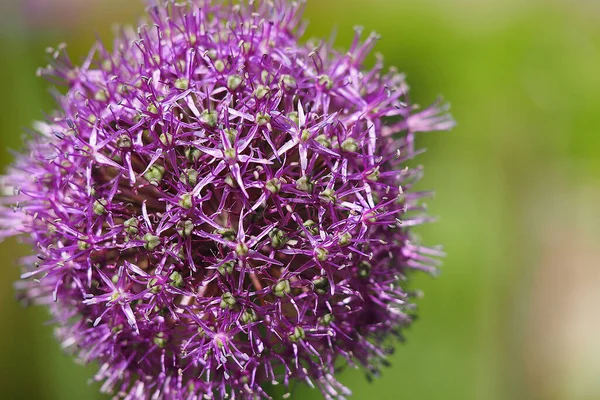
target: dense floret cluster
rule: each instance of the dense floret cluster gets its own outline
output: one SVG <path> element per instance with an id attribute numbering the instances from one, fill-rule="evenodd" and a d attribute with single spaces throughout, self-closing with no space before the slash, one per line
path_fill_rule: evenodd
<path id="1" fill-rule="evenodd" d="M 341 398 L 349 392 L 334 379 L 336 361 L 344 359 L 376 373 L 389 350 L 384 340 L 410 322 L 411 300 L 402 282 L 410 269 L 434 271 L 439 250 L 424 248 L 411 240 L 410 227 L 426 220 L 419 200 L 427 194 L 410 190 L 423 171 L 404 166 L 416 153 L 413 146 L 415 132 L 449 129 L 453 121 L 436 105 L 419 112 L 407 102 L 407 86 L 398 72 L 384 70 L 380 59 L 371 70 L 362 66 L 377 38 L 373 35 L 361 41 L 359 30 L 348 52 L 338 53 L 326 43 L 299 43 L 303 29 L 300 6 L 281 1 L 232 4 L 197 0 L 182 5 L 171 1 L 149 8 L 150 22 L 135 31 L 123 29 L 110 51 L 99 42 L 80 67 L 72 64 L 61 47 L 53 52 L 54 63 L 40 72 L 67 88 L 58 98 L 59 110 L 37 126 L 25 150 L 1 180 L 6 192 L 1 213 L 2 236 L 20 235 L 37 253 L 23 261 L 25 272 L 19 285 L 24 298 L 50 306 L 63 347 L 73 349 L 83 360 L 100 362 L 97 379 L 104 382 L 103 390 L 128 399 L 268 398 L 265 383 L 299 380 L 320 388 L 326 398 Z"/>

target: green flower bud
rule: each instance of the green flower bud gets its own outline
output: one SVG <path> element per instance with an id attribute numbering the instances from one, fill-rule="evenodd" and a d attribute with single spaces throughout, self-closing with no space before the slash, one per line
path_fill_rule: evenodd
<path id="1" fill-rule="evenodd" d="M 184 193 L 186 194 L 181 195 L 180 199 L 178 202 L 179 206 L 185 209 L 191 209 L 193 205 L 193 201 L 192 194 L 188 193 Z"/>
<path id="2" fill-rule="evenodd" d="M 296 182 L 296 189 L 307 193 L 311 193 L 313 190 L 314 186 L 307 176 L 301 176 Z"/>
<path id="3" fill-rule="evenodd" d="M 255 97 L 260 100 L 261 99 L 262 99 L 269 94 L 270 90 L 269 88 L 263 85 L 258 85 L 255 90 L 254 93 Z"/>
<path id="4" fill-rule="evenodd" d="M 185 169 L 180 175 L 180 181 L 186 184 L 191 186 L 195 186 L 197 183 L 198 172 L 196 170 L 192 169 Z"/>
<path id="5" fill-rule="evenodd" d="M 102 215 L 106 213 L 106 207 L 105 207 L 108 203 L 106 199 L 99 199 L 94 201 L 92 209 L 93 209 L 94 214 L 98 215 L 98 216 Z"/>
<path id="6" fill-rule="evenodd" d="M 305 338 L 305 332 L 303 328 L 299 326 L 295 326 L 294 329 L 293 333 L 289 335 L 289 339 L 293 342 L 297 342 L 300 340 L 306 339 Z"/>
<path id="7" fill-rule="evenodd" d="M 355 140 L 351 138 L 348 138 L 342 142 L 341 147 L 344 151 L 351 152 L 356 152 L 358 149 L 358 145 L 357 145 Z"/>
<path id="8" fill-rule="evenodd" d="M 160 238 L 150 233 L 146 233 L 143 238 L 144 244 L 144 248 L 147 250 L 151 251 L 155 249 L 160 243 Z"/>
<path id="9" fill-rule="evenodd" d="M 125 134 L 121 134 L 118 139 L 116 143 L 118 148 L 121 149 L 127 149 L 132 147 L 132 141 L 129 135 Z"/>
<path id="10" fill-rule="evenodd" d="M 328 293 L 330 285 L 328 279 L 324 276 L 320 276 L 313 280 L 314 289 L 317 294 L 322 295 Z"/>
<path id="11" fill-rule="evenodd" d="M 197 162 L 201 155 L 201 151 L 199 149 L 191 147 L 187 147 L 184 151 L 184 153 L 189 162 Z"/>
<path id="12" fill-rule="evenodd" d="M 158 279 L 156 278 L 152 278 L 147 284 L 147 288 L 151 290 L 149 291 L 154 294 L 156 294 L 161 291 L 162 287 L 162 286 L 158 284 Z"/>
<path id="13" fill-rule="evenodd" d="M 245 243 L 241 242 L 237 244 L 235 250 L 236 254 L 241 257 L 247 255 L 249 251 L 249 249 L 247 245 Z"/>
<path id="14" fill-rule="evenodd" d="M 176 80 L 174 86 L 178 89 L 183 90 L 187 90 L 189 87 L 189 79 L 184 78 L 180 78 Z"/>
<path id="15" fill-rule="evenodd" d="M 319 232 L 318 226 L 316 222 L 310 219 L 304 222 L 303 225 L 306 229 L 312 236 L 316 236 Z"/>
<path id="16" fill-rule="evenodd" d="M 269 114 L 261 112 L 258 112 L 256 116 L 256 121 L 257 125 L 262 126 L 266 125 L 271 122 L 271 117 Z"/>
<path id="17" fill-rule="evenodd" d="M 297 83 L 294 77 L 286 74 L 281 76 L 280 81 L 283 85 L 283 87 L 287 90 L 293 90 L 297 88 Z"/>
<path id="18" fill-rule="evenodd" d="M 132 217 L 124 222 L 124 227 L 126 232 L 131 235 L 135 235 L 139 232 L 138 228 L 139 223 L 138 220 L 134 217 Z"/>
<path id="19" fill-rule="evenodd" d="M 237 303 L 237 302 L 234 296 L 230 292 L 226 292 L 221 296 L 220 307 L 223 309 L 233 309 Z"/>
<path id="20" fill-rule="evenodd" d="M 235 91 L 241 84 L 243 80 L 242 76 L 238 75 L 232 75 L 228 77 L 227 82 L 227 86 L 230 91 Z"/>
<path id="21" fill-rule="evenodd" d="M 257 316 L 255 312 L 252 308 L 248 308 L 246 309 L 245 309 L 241 316 L 241 321 L 245 324 L 252 323 L 256 321 L 257 321 Z"/>
<path id="22" fill-rule="evenodd" d="M 343 247 L 347 246 L 350 244 L 352 237 L 352 235 L 348 232 L 344 232 L 340 237 L 338 244 Z"/>
<path id="23" fill-rule="evenodd" d="M 281 182 L 278 178 L 274 178 L 272 179 L 271 179 L 265 183 L 265 188 L 270 192 L 273 194 L 277 194 L 280 192 L 281 188 Z"/>
<path id="24" fill-rule="evenodd" d="M 194 228 L 194 223 L 190 220 L 183 220 L 178 222 L 176 226 L 176 230 L 179 235 L 183 237 L 186 237 L 190 236 Z"/>
<path id="25" fill-rule="evenodd" d="M 216 111 L 203 110 L 200 116 L 200 121 L 205 124 L 211 127 L 215 127 L 217 125 L 218 121 L 218 115 Z"/>
<path id="26" fill-rule="evenodd" d="M 361 261 L 358 265 L 358 276 L 363 279 L 368 278 L 371 272 L 372 267 L 370 263 L 366 261 Z"/>
<path id="27" fill-rule="evenodd" d="M 146 172 L 143 177 L 150 183 L 155 186 L 157 186 L 161 181 L 165 172 L 165 168 L 163 166 L 157 165 L 152 165 Z"/>
<path id="28" fill-rule="evenodd" d="M 315 257 L 316 257 L 318 261 L 326 261 L 328 258 L 329 253 L 326 249 L 322 248 L 319 248 L 315 249 Z"/>
<path id="29" fill-rule="evenodd" d="M 320 75 L 318 79 L 318 83 L 319 85 L 324 87 L 328 90 L 330 90 L 333 86 L 333 82 L 329 76 L 327 75 Z"/>
<path id="30" fill-rule="evenodd" d="M 285 233 L 281 230 L 276 228 L 269 232 L 269 236 L 271 240 L 271 245 L 274 249 L 278 249 L 283 247 L 287 242 L 287 237 Z"/>
<path id="31" fill-rule="evenodd" d="M 337 197 L 334 190 L 330 188 L 326 188 L 326 189 L 322 191 L 319 195 L 319 197 L 323 202 L 328 203 L 334 203 L 337 201 Z"/>
<path id="32" fill-rule="evenodd" d="M 272 288 L 273 293 L 278 297 L 283 297 L 291 292 L 291 289 L 290 284 L 288 280 L 279 280 Z"/>
<path id="33" fill-rule="evenodd" d="M 224 263 L 217 268 L 217 270 L 221 275 L 225 275 L 230 274 L 234 271 L 235 263 L 233 260 L 231 260 Z"/>
<path id="34" fill-rule="evenodd" d="M 182 275 L 178 272 L 174 271 L 170 274 L 169 278 L 171 286 L 179 288 L 181 288 L 185 286 L 185 282 Z"/>
<path id="35" fill-rule="evenodd" d="M 214 232 L 219 235 L 224 239 L 230 241 L 234 241 L 236 238 L 236 233 L 233 229 L 229 228 L 222 228 L 224 229 L 219 229 Z"/>
<path id="36" fill-rule="evenodd" d="M 166 346 L 167 342 L 167 340 L 164 333 L 162 332 L 158 332 L 160 333 L 157 333 L 153 340 L 154 344 L 160 348 L 164 348 Z"/>

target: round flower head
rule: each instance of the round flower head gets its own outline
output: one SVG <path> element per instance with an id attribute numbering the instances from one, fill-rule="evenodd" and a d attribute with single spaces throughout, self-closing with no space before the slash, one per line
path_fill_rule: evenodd
<path id="1" fill-rule="evenodd" d="M 434 271 L 439 251 L 422 247 L 411 239 L 410 227 L 425 221 L 419 201 L 425 194 L 411 190 L 422 171 L 404 166 L 415 154 L 413 144 L 415 132 L 449 129 L 453 122 L 437 105 L 420 111 L 409 105 L 403 75 L 384 70 L 380 59 L 371 70 L 362 66 L 377 38 L 372 35 L 362 41 L 358 30 L 349 51 L 338 53 L 325 43 L 302 44 L 301 8 L 283 1 L 236 4 L 196 0 L 186 3 L 167 1 L 148 9 L 150 20 L 136 31 L 123 29 L 110 51 L 98 42 L 81 66 L 73 65 L 61 47 L 53 53 L 53 64 L 40 72 L 67 87 L 58 97 L 59 109 L 41 124 L 2 181 L 6 193 L 1 211 L 2 236 L 19 235 L 35 248 L 35 255 L 23 260 L 25 271 L 19 289 L 25 299 L 49 305 L 61 341 L 83 359 L 101 364 L 96 379 L 103 382 L 102 390 L 127 399 L 269 398 L 267 384 L 300 381 L 319 388 L 326 398 L 342 398 L 350 392 L 334 379 L 335 367 L 342 359 L 376 374 L 390 348 L 386 339 L 411 322 L 411 297 L 401 284 L 411 269 Z"/>

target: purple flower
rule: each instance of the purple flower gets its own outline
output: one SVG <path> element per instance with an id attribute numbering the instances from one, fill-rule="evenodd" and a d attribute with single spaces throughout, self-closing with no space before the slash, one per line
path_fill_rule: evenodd
<path id="1" fill-rule="evenodd" d="M 101 363 L 96 379 L 103 382 L 102 390 L 127 399 L 269 398 L 265 384 L 302 381 L 321 390 L 326 398 L 342 398 L 350 392 L 334 378 L 336 361 L 359 364 L 375 375 L 390 351 L 388 338 L 410 323 L 414 305 L 403 283 L 410 270 L 435 271 L 440 250 L 423 247 L 413 240 L 409 228 L 427 220 L 419 200 L 428 194 L 412 190 L 422 171 L 404 166 L 414 155 L 414 132 L 448 129 L 454 122 L 436 105 L 419 112 L 407 103 L 407 86 L 399 73 L 385 70 L 380 59 L 371 70 L 362 65 L 377 39 L 373 34 L 363 41 L 358 30 L 349 51 L 338 53 L 325 43 L 298 43 L 302 33 L 301 8 L 281 1 L 231 6 L 209 1 L 185 3 L 170 1 L 149 9 L 150 21 L 136 31 L 124 29 L 110 51 L 98 42 L 81 66 L 74 66 L 60 47 L 53 55 L 53 64 L 40 72 L 67 88 L 58 98 L 59 110 L 43 123 L 38 123 L 22 154 L 1 180 L 6 192 L 1 210 L 2 237 L 20 235 L 37 253 L 23 260 L 25 271 L 18 288 L 24 298 L 50 306 L 63 347 L 73 349 L 82 360 Z"/>

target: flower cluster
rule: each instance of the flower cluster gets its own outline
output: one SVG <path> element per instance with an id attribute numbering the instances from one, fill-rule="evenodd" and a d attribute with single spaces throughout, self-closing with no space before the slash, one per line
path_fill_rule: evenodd
<path id="1" fill-rule="evenodd" d="M 264 384 L 303 381 L 320 389 L 326 398 L 342 398 L 350 392 L 334 379 L 336 361 L 343 359 L 376 374 L 390 348 L 384 340 L 410 322 L 411 299 L 402 282 L 409 270 L 434 271 L 439 250 L 422 247 L 411 239 L 410 227 L 426 220 L 419 200 L 427 194 L 411 190 L 423 171 L 404 166 L 416 153 L 413 146 L 415 132 L 448 129 L 454 122 L 436 105 L 421 111 L 407 104 L 407 86 L 396 70 L 384 71 L 381 59 L 369 70 L 362 67 L 376 40 L 374 34 L 363 40 L 358 30 L 349 51 L 340 54 L 325 43 L 298 43 L 303 31 L 300 6 L 281 1 L 232 4 L 196 0 L 189 2 L 164 1 L 148 10 L 151 21 L 136 31 L 123 29 L 110 51 L 99 42 L 81 66 L 73 65 L 62 47 L 52 52 L 53 64 L 39 72 L 67 88 L 58 98 L 59 110 L 36 128 L 26 147 L 1 181 L 6 192 L 0 211 L 1 236 L 20 235 L 37 253 L 23 260 L 25 271 L 19 285 L 25 299 L 48 305 L 56 321 L 58 337 L 82 359 L 101 363 L 97 378 L 105 391 L 126 399 L 269 398 Z"/>

